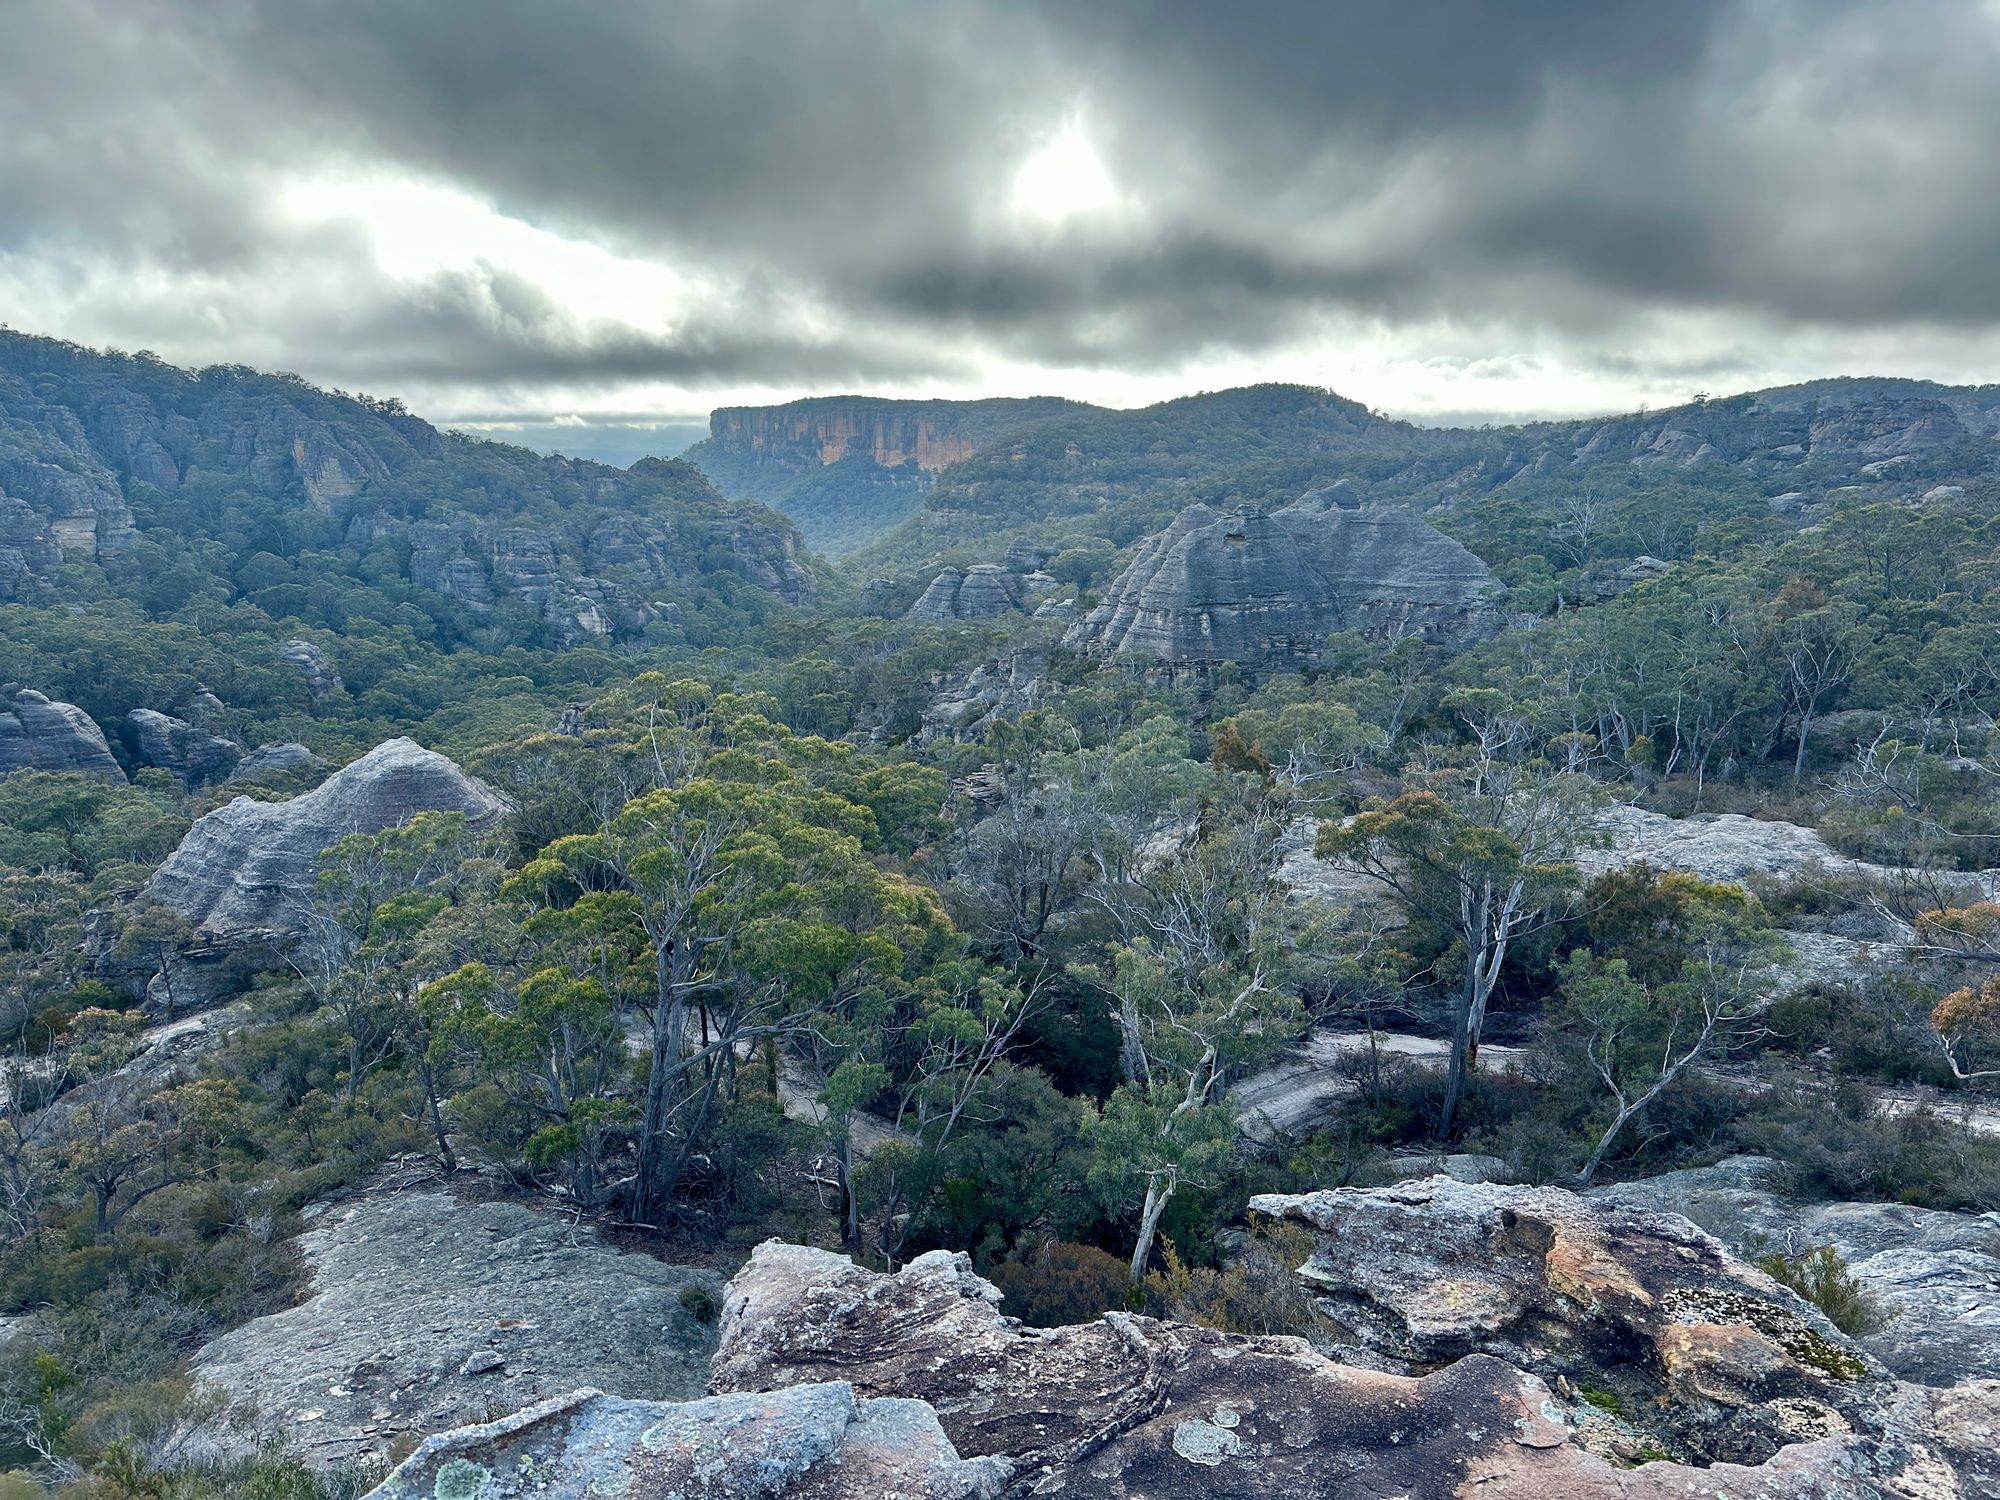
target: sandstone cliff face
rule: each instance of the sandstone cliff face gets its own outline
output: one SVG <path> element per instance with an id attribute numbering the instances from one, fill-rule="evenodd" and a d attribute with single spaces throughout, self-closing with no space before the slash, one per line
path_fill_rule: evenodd
<path id="1" fill-rule="evenodd" d="M 938 471 L 967 458 L 1007 428 L 1074 408 L 1072 403 L 1053 398 L 975 401 L 903 401 L 858 397 L 830 397 L 768 407 L 718 409 L 711 415 L 710 436 L 687 454 L 725 494 L 758 500 L 792 516 L 815 549 L 835 556 L 890 528 L 917 510 Z"/>
<path id="2" fill-rule="evenodd" d="M 1497 624 L 1489 570 L 1467 550 L 1405 509 L 1348 510 L 1316 494 L 1272 514 L 1247 506 L 1223 516 L 1200 504 L 1186 509 L 1170 528 L 1147 540 L 1095 609 L 1068 633 L 1070 642 L 1099 653 L 1133 655 L 1175 666 L 1236 662 L 1255 667 L 1301 664 L 1317 652 L 1330 632 L 1351 628 L 1380 639 L 1416 635 L 1459 644 L 1478 637 Z"/>
<path id="3" fill-rule="evenodd" d="M 397 406 L 319 391 L 296 379 L 234 368 L 184 372 L 147 357 L 112 356 L 0 330 L 0 599 L 34 596 L 55 586 L 53 576 L 65 562 L 115 560 L 136 538 L 130 501 L 159 509 L 188 484 L 225 484 L 272 501 L 327 512 L 356 549 L 407 539 L 411 581 L 482 609 L 498 597 L 519 598 L 541 611 L 559 645 L 638 632 L 655 614 L 639 590 L 666 583 L 698 588 L 703 557 L 718 543 L 738 575 L 793 602 L 808 601 L 816 588 L 789 527 L 761 508 L 725 502 L 689 465 L 647 460 L 626 470 L 447 437 Z M 656 539 L 651 580 L 600 576 L 587 569 L 590 529 L 616 519 L 648 531 Z"/>
<path id="4" fill-rule="evenodd" d="M 0 708 L 0 776 L 17 769 L 80 773 L 122 783 L 127 780 L 96 723 L 76 705 L 53 701 L 35 690 L 17 690 Z"/>
<path id="5" fill-rule="evenodd" d="M 859 397 L 833 397 L 804 400 L 781 406 L 721 408 L 711 413 L 709 449 L 718 462 L 747 460 L 785 470 L 830 466 L 860 455 L 883 469 L 911 468 L 929 473 L 969 457 L 986 437 L 1004 425 L 1067 409 L 1070 403 L 1054 399 L 970 401 L 904 401 Z"/>
<path id="6" fill-rule="evenodd" d="M 145 895 L 175 911 L 209 943 L 289 943 L 304 931 L 305 908 L 316 880 L 320 852 L 349 834 L 382 832 L 426 811 L 462 812 L 473 829 L 493 828 L 509 810 L 504 798 L 445 757 L 402 738 L 386 741 L 311 791 L 285 802 L 269 803 L 242 796 L 200 818 L 147 884 Z"/>

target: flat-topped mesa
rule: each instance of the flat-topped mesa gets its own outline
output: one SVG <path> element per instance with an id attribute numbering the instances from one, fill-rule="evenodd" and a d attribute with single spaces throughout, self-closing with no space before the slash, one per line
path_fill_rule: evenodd
<path id="1" fill-rule="evenodd" d="M 1351 629 L 1382 640 L 1414 635 L 1459 645 L 1489 632 L 1498 624 L 1491 573 L 1476 556 L 1407 509 L 1348 509 L 1339 494 L 1318 491 L 1275 513 L 1244 505 L 1224 515 L 1200 504 L 1186 509 L 1167 530 L 1147 540 L 1095 609 L 1069 632 L 1069 643 L 1099 654 L 1147 657 L 1172 667 L 1234 662 L 1253 667 L 1297 666 L 1313 658 L 1332 632 Z"/>

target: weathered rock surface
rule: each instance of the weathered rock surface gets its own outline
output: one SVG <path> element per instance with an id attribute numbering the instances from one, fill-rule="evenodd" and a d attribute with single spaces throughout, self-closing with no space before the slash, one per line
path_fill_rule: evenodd
<path id="1" fill-rule="evenodd" d="M 297 1242 L 311 1274 L 311 1294 L 300 1305 L 240 1326 L 203 1348 L 195 1373 L 259 1409 L 266 1423 L 314 1463 L 331 1464 L 386 1450 L 397 1436 L 429 1434 L 589 1385 L 644 1400 L 684 1399 L 701 1392 L 715 1331 L 681 1302 L 719 1299 L 722 1279 L 714 1273 L 618 1252 L 588 1230 L 515 1204 L 463 1202 L 442 1191 L 410 1191 L 337 1206 Z"/>
<path id="2" fill-rule="evenodd" d="M 85 774 L 123 783 L 126 778 L 95 721 L 75 705 L 54 701 L 37 691 L 24 689 L 14 692 L 0 713 L 0 775 L 24 769 Z"/>
<path id="3" fill-rule="evenodd" d="M 281 659 L 299 668 L 306 678 L 309 693 L 316 700 L 344 691 L 344 685 L 337 670 L 325 651 L 314 643 L 303 638 L 294 638 L 285 642 L 278 653 Z"/>
<path id="4" fill-rule="evenodd" d="M 947 738 L 966 740 L 981 738 L 996 718 L 1013 716 L 1038 704 L 1043 693 L 1046 656 L 1041 651 L 1023 650 L 981 663 L 967 671 L 946 674 L 936 685 L 933 698 L 923 712 L 919 741 Z"/>
<path id="5" fill-rule="evenodd" d="M 1018 581 L 1002 567 L 982 563 L 964 571 L 951 567 L 940 572 L 906 614 L 909 619 L 941 624 L 999 616 L 1019 611 Z"/>
<path id="6" fill-rule="evenodd" d="M 1995 1386 L 1978 1384 L 1947 1393 L 1887 1385 L 1866 1433 L 1849 1432 L 1833 1410 L 1805 1399 L 1782 1419 L 1811 1434 L 1752 1464 L 1629 1463 L 1653 1454 L 1638 1431 L 1498 1358 L 1474 1352 L 1421 1376 L 1337 1364 L 1298 1339 L 1244 1337 L 1118 1314 L 1071 1328 L 1027 1330 L 998 1314 L 998 1291 L 972 1273 L 964 1256 L 935 1251 L 888 1278 L 823 1252 L 769 1241 L 730 1285 L 712 1388 L 720 1392 L 778 1390 L 840 1377 L 861 1396 L 910 1395 L 930 1405 L 960 1456 L 1005 1458 L 1016 1467 L 1015 1493 L 1170 1500 L 1216 1495 L 1289 1499 L 1503 1494 L 1575 1497 L 1864 1497 L 1992 1493 L 2000 1468 L 1988 1446 L 2000 1408 Z M 1688 1324 L 1697 1347 L 1716 1325 Z M 1712 1335 L 1753 1334 L 1743 1322 Z M 1691 1379 L 1710 1372 L 1687 1355 Z"/>
<path id="7" fill-rule="evenodd" d="M 285 802 L 262 802 L 240 796 L 198 820 L 145 888 L 147 896 L 173 909 L 209 940 L 228 942 L 283 942 L 301 933 L 302 908 L 316 881 L 320 852 L 348 834 L 380 832 L 427 811 L 462 812 L 473 829 L 493 828 L 508 811 L 506 800 L 445 757 L 400 737 L 378 746 L 309 792 Z"/>
<path id="8" fill-rule="evenodd" d="M 1739 883 L 1754 874 L 1790 878 L 1816 870 L 1841 874 L 1866 874 L 1879 868 L 1839 854 L 1814 830 L 1786 822 L 1755 819 L 1738 814 L 1696 814 L 1677 819 L 1623 803 L 1604 808 L 1597 821 L 1609 840 L 1605 848 L 1579 850 L 1578 865 L 1589 875 L 1643 861 L 1657 869 L 1686 872 L 1710 881 Z"/>
<path id="9" fill-rule="evenodd" d="M 1586 878 L 1641 862 L 1660 870 L 1684 872 L 1709 881 L 1740 884 L 1759 876 L 1789 883 L 1860 881 L 1890 886 L 1922 873 L 1843 856 L 1812 829 L 1787 822 L 1749 818 L 1738 814 L 1697 814 L 1677 819 L 1624 804 L 1613 804 L 1598 815 L 1598 825 L 1605 837 L 1602 847 L 1579 849 L 1575 862 Z M 1791 989 L 1811 984 L 1863 984 L 1906 963 L 1912 934 L 1907 925 L 1876 910 L 1856 908 L 1784 934 L 1791 953 L 1778 967 L 1778 980 Z M 1972 898 L 2000 896 L 2000 871 L 1957 874 L 1950 879 Z"/>
<path id="10" fill-rule="evenodd" d="M 246 753 L 231 741 L 207 734 L 184 720 L 152 709 L 133 709 L 127 716 L 134 746 L 144 764 L 167 770 L 186 787 L 201 787 L 227 778 Z"/>
<path id="11" fill-rule="evenodd" d="M 1306 1223 L 1319 1233 L 1317 1248 L 1299 1274 L 1321 1291 L 1320 1306 L 1366 1350 L 1415 1371 L 1478 1352 L 1504 1358 L 1549 1380 L 1609 1393 L 1649 1438 L 1677 1457 L 1704 1462 L 1762 1462 L 1787 1444 L 1849 1432 L 1873 1436 L 1886 1420 L 1878 1409 L 1885 1370 L 1804 1302 L 1682 1217 L 1592 1202 L 1560 1189 L 1474 1184 L 1438 1177 L 1382 1188 L 1254 1197 L 1253 1210 Z"/>
<path id="12" fill-rule="evenodd" d="M 459 1495 L 489 1500 L 520 1496 L 622 1496 L 629 1500 L 898 1500 L 988 1500 L 1001 1492 L 1010 1471 L 1000 1460 L 960 1460 L 928 1407 L 914 1400 L 859 1400 L 845 1383 L 826 1383 L 768 1393 L 719 1396 L 678 1405 L 625 1401 L 586 1389 L 530 1408 L 500 1422 L 450 1432 L 426 1441 L 368 1500 L 426 1500 Z"/>
<path id="13" fill-rule="evenodd" d="M 1941 1386 L 1976 1378 L 2000 1378 L 2000 1214 L 1947 1213 L 1897 1203 L 1794 1203 L 1777 1190 L 1783 1167 L 1767 1158 L 1739 1157 L 1711 1166 L 1593 1190 L 1588 1196 L 1597 1201 L 1683 1215 L 1721 1240 L 1751 1254 L 1775 1251 L 1793 1255 L 1830 1244 L 1877 1308 L 1883 1324 L 1855 1340 L 1901 1378 Z"/>
<path id="14" fill-rule="evenodd" d="M 1597 824 L 1606 836 L 1605 847 L 1580 849 L 1576 862 L 1587 875 L 1643 861 L 1658 869 L 1682 871 L 1710 881 L 1739 883 L 1755 875 L 1791 880 L 1823 875 L 1890 881 L 1906 876 L 1929 873 L 1878 864 L 1838 853 L 1817 831 L 1793 823 L 1727 814 L 1695 814 L 1677 819 L 1626 804 L 1613 804 L 1600 812 Z M 1952 879 L 1990 895 L 2000 891 L 2000 870 L 1958 874 Z"/>
<path id="15" fill-rule="evenodd" d="M 1413 634 L 1453 642 L 1469 641 L 1497 624 L 1490 573 L 1475 556 L 1413 513 L 1402 509 L 1348 510 L 1318 492 L 1274 513 L 1246 506 L 1223 516 L 1200 504 L 1185 510 L 1167 530 L 1147 540 L 1098 605 L 1068 633 L 1070 642 L 1099 653 L 1134 655 L 1177 666 L 1231 661 L 1253 666 L 1299 664 L 1312 658 L 1332 631 L 1353 629 L 1381 639 Z"/>

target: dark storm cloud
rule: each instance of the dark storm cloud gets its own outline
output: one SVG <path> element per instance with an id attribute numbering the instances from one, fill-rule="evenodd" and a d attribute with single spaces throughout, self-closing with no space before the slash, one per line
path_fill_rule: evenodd
<path id="1" fill-rule="evenodd" d="M 1620 321 L 1655 311 L 1742 315 L 1772 326 L 2000 325 L 2000 12 L 1974 0 L 1616 0 L 1070 3 L 693 0 L 667 5 L 468 0 L 27 0 L 0 13 L 0 263 L 54 280 L 88 267 L 131 325 L 226 337 L 238 301 L 259 306 L 258 336 L 302 366 L 384 389 L 405 378 L 512 388 L 763 382 L 795 386 L 977 378 L 980 359 L 1132 370 L 1174 368 L 1197 351 L 1268 349 L 1317 317 L 1513 324 L 1573 338 L 1586 366 L 1614 347 Z M 336 231 L 311 233 L 273 210 L 285 183 L 372 168 L 456 186 L 531 224 L 690 271 L 717 291 L 660 334 L 577 315 L 555 292 L 494 267 L 392 279 Z M 1019 163 L 1071 121 L 1088 131 L 1119 194 L 1116 208 L 1052 225 L 1021 221 L 1010 200 Z"/>

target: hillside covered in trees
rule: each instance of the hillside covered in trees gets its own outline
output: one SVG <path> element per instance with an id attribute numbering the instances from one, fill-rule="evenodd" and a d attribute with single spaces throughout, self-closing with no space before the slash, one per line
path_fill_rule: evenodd
<path id="1" fill-rule="evenodd" d="M 1391 1215 L 1419 1177 L 1581 1215 L 1651 1194 L 1714 1231 L 1713 1275 L 1810 1321 L 1811 1380 L 1939 1386 L 2000 1369 L 1990 1321 L 1948 1322 L 2000 1278 L 1979 1214 L 2000 1209 L 2000 670 L 2000 404 L 1990 391 L 1853 381 L 1708 400 L 1669 412 L 1480 433 L 1423 431 L 1303 387 L 1253 387 L 1126 413 L 1065 406 L 944 442 L 916 509 L 840 564 L 809 556 L 786 520 L 672 460 L 615 471 L 441 433 L 399 407 L 234 368 L 198 372 L 7 334 L 0 357 L 0 1020 L 8 1050 L 0 1119 L 0 1495 L 352 1497 L 437 1427 L 611 1377 L 509 1310 L 468 1331 L 422 1300 L 475 1204 L 493 1257 L 558 1268 L 538 1296 L 609 1296 L 677 1346 L 674 1367 L 625 1351 L 633 1398 L 680 1398 L 712 1349 L 720 1284 L 771 1238 L 843 1253 L 872 1274 L 954 1251 L 1030 1326 L 1141 1312 L 1231 1338 L 1290 1333 L 1414 1378 L 1462 1350 L 1395 1351 L 1373 1311 L 1301 1288 L 1318 1189 Z M 1108 654 L 1079 623 L 1106 596 L 1149 610 L 1265 610 L 1250 523 L 1310 495 L 1329 537 L 1395 511 L 1379 545 L 1451 564 L 1452 629 L 1385 564 L 1344 624 L 1267 659 Z M 1554 1396 L 1617 1466 L 1772 1461 L 1793 1398 L 1694 1393 L 1637 1355 L 1625 1329 L 1606 1383 Z M 321 1358 L 357 1296 L 434 1316 L 468 1347 Z M 1112 589 L 1143 544 L 1195 503 L 1214 509 L 1174 600 Z M 977 615 L 908 608 L 945 562 L 985 566 L 999 604 Z M 853 458 L 814 451 L 769 496 L 783 506 Z"/>

